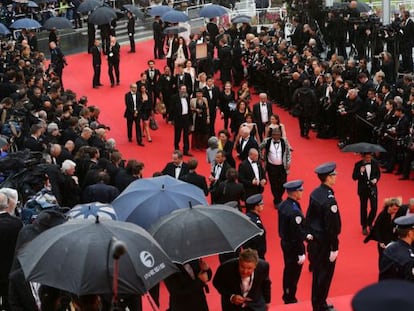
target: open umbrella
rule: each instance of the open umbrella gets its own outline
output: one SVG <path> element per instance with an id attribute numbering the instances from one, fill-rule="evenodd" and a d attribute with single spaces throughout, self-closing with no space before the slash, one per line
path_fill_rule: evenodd
<path id="1" fill-rule="evenodd" d="M 108 24 L 112 22 L 112 20 L 117 18 L 117 15 L 114 9 L 110 7 L 102 6 L 97 8 L 89 15 L 88 22 L 89 22 L 95 25 L 101 25 Z"/>
<path id="2" fill-rule="evenodd" d="M 161 16 L 168 12 L 174 10 L 171 7 L 163 5 L 158 5 L 160 6 L 154 6 L 149 9 L 148 14 L 151 16 Z"/>
<path id="3" fill-rule="evenodd" d="M 0 35 L 9 35 L 11 32 L 10 31 L 4 24 L 0 23 Z"/>
<path id="4" fill-rule="evenodd" d="M 231 23 L 237 24 L 238 23 L 250 23 L 251 21 L 251 17 L 247 15 L 239 15 L 235 16 L 235 17 L 231 19 Z"/>
<path id="5" fill-rule="evenodd" d="M 45 29 L 50 30 L 54 28 L 59 29 L 69 29 L 73 28 L 71 21 L 64 17 L 51 17 L 47 19 L 43 25 L 43 26 Z"/>
<path id="6" fill-rule="evenodd" d="M 89 12 L 92 11 L 98 7 L 102 6 L 102 2 L 97 0 L 84 0 L 79 6 L 77 10 L 79 12 L 84 14 Z"/>
<path id="7" fill-rule="evenodd" d="M 199 12 L 199 16 L 201 17 L 210 18 L 223 16 L 227 14 L 228 14 L 228 9 L 225 8 L 225 7 L 218 5 L 213 4 L 211 5 L 205 5 Z"/>
<path id="8" fill-rule="evenodd" d="M 189 19 L 188 15 L 180 11 L 175 10 L 171 10 L 162 15 L 161 18 L 162 21 L 172 23 L 187 22 Z"/>
<path id="9" fill-rule="evenodd" d="M 43 232 L 19 251 L 18 256 L 26 279 L 67 291 L 78 295 L 101 294 L 112 294 L 112 274 L 114 262 L 113 257 L 115 250 L 114 244 L 117 240 L 125 244 L 126 252 L 119 260 L 118 290 L 120 294 L 144 294 L 148 290 L 165 278 L 176 271 L 175 266 L 151 235 L 143 229 L 133 224 L 109 220 L 97 221 L 74 220 L 58 226 Z"/>
<path id="10" fill-rule="evenodd" d="M 356 9 L 358 12 L 359 13 L 368 13 L 372 11 L 372 9 L 369 5 L 368 3 L 361 1 L 357 1 L 357 4 Z M 337 9 L 348 9 L 349 6 L 349 2 L 334 2 L 332 8 Z"/>
<path id="11" fill-rule="evenodd" d="M 163 30 L 164 34 L 177 34 L 188 31 L 187 30 L 187 28 L 180 26 L 170 26 L 172 27 L 168 27 Z"/>
<path id="12" fill-rule="evenodd" d="M 224 205 L 213 205 L 209 206 L 198 206 L 177 210 L 166 216 L 148 230 L 159 243 L 174 262 L 185 263 L 194 259 L 215 254 L 235 251 L 239 247 L 247 241 L 256 236 L 263 233 L 249 218 L 239 211 L 231 207 Z"/>
<path id="13" fill-rule="evenodd" d="M 137 6 L 130 4 L 126 4 L 122 6 L 125 10 L 130 12 L 134 15 L 136 19 L 140 18 L 140 19 L 144 18 L 144 14 Z"/>
<path id="14" fill-rule="evenodd" d="M 380 145 L 363 142 L 359 143 L 358 143 L 347 145 L 342 149 L 343 152 L 347 152 L 364 153 L 366 153 L 387 152 L 387 150 Z"/>
<path id="15" fill-rule="evenodd" d="M 169 214 L 176 209 L 185 208 L 191 205 L 207 204 L 203 191 L 199 188 L 193 185 L 176 179 L 170 176 L 167 175 L 158 177 L 134 180 L 112 203 L 119 220 L 132 222 L 146 229 L 156 222 L 162 217 Z"/>
<path id="16" fill-rule="evenodd" d="M 98 202 L 91 202 L 93 203 L 80 204 L 75 206 L 69 211 L 65 214 L 71 219 L 96 219 L 96 216 L 99 216 L 99 219 L 103 219 L 116 220 L 117 216 L 111 204 L 104 203 Z"/>
<path id="17" fill-rule="evenodd" d="M 37 29 L 42 27 L 42 25 L 40 23 L 33 19 L 27 18 L 23 18 L 17 20 L 10 25 L 10 28 L 15 29 Z"/>
<path id="18" fill-rule="evenodd" d="M 38 8 L 39 6 L 36 2 L 32 1 L 28 1 L 27 6 L 30 8 Z"/>

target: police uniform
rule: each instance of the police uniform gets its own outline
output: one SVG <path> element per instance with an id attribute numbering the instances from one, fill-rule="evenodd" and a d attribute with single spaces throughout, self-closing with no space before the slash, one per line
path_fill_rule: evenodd
<path id="1" fill-rule="evenodd" d="M 286 304 L 297 302 L 296 296 L 297 284 L 302 270 L 303 262 L 299 262 L 300 257 L 305 258 L 305 250 L 304 241 L 306 237 L 305 219 L 299 202 L 289 197 L 278 206 L 279 224 L 279 235 L 281 239 L 281 244 L 284 260 L 283 283 L 283 294 L 282 298 Z M 299 180 L 284 183 L 283 186 L 287 192 L 299 191 L 302 190 L 303 181 Z"/>
<path id="2" fill-rule="evenodd" d="M 252 222 L 256 224 L 256 226 L 263 230 L 263 235 L 258 235 L 246 242 L 243 246 L 245 248 L 249 248 L 253 249 L 257 251 L 260 259 L 265 259 L 265 254 L 267 249 L 266 242 L 266 232 L 260 217 L 261 216 L 254 212 L 255 205 L 263 204 L 263 197 L 261 194 L 257 194 L 251 196 L 246 199 L 246 207 L 247 209 L 246 216 L 248 216 Z"/>
<path id="3" fill-rule="evenodd" d="M 386 247 L 380 260 L 380 265 L 379 280 L 392 279 L 399 279 L 411 281 L 414 281 L 414 248 L 401 238 L 396 241 L 390 243 Z M 401 216 L 394 220 L 397 229 L 414 229 L 414 216 Z"/>
<path id="4" fill-rule="evenodd" d="M 312 191 L 310 197 L 310 201 L 306 216 L 308 231 L 313 236 L 313 240 L 309 242 L 308 247 L 309 258 L 312 268 L 313 275 L 312 286 L 312 301 L 313 311 L 320 311 L 331 310 L 332 306 L 328 305 L 326 301 L 335 267 L 336 258 L 334 254 L 338 251 L 338 236 L 341 230 L 341 219 L 333 189 L 324 183 Z M 329 162 L 316 167 L 315 172 L 321 177 L 336 174 L 335 169 L 337 165 L 333 162 Z M 330 259 L 332 255 L 332 262 Z"/>

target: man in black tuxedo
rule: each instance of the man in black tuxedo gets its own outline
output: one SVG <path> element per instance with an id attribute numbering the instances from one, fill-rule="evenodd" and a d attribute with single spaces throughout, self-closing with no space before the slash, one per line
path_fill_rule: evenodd
<path id="1" fill-rule="evenodd" d="M 240 183 L 244 185 L 246 195 L 246 199 L 247 198 L 255 194 L 263 193 L 266 183 L 266 179 L 264 170 L 262 166 L 259 161 L 259 154 L 257 149 L 251 148 L 247 159 L 240 163 L 238 170 Z"/>
<path id="2" fill-rule="evenodd" d="M 206 85 L 203 90 L 203 97 L 207 98 L 209 109 L 210 121 L 209 125 L 210 131 L 210 136 L 215 136 L 215 131 L 216 111 L 218 106 L 220 94 L 220 91 L 218 87 L 214 85 L 214 78 L 210 76 L 209 76 L 206 81 Z"/>
<path id="3" fill-rule="evenodd" d="M 147 76 L 148 84 L 148 92 L 151 98 L 153 104 L 155 107 L 157 96 L 158 98 L 158 81 L 161 75 L 161 71 L 156 68 L 155 69 L 155 64 L 154 60 L 149 60 L 147 64 L 148 64 L 149 68 L 145 70 L 145 72 Z"/>
<path id="4" fill-rule="evenodd" d="M 174 93 L 175 93 L 174 86 L 174 79 L 171 73 L 171 70 L 169 66 L 165 66 L 164 69 L 164 73 L 160 75 L 158 82 L 159 95 L 160 99 L 164 102 L 166 109 L 166 116 L 169 116 L 169 120 L 171 121 L 171 98 Z"/>
<path id="5" fill-rule="evenodd" d="M 194 185 L 201 189 L 207 197 L 208 193 L 208 189 L 205 177 L 196 173 L 196 169 L 198 165 L 198 163 L 197 159 L 193 158 L 188 161 L 188 168 L 189 172 L 181 178 L 181 180 Z"/>
<path id="6" fill-rule="evenodd" d="M 220 79 L 224 85 L 227 81 L 231 82 L 232 80 L 231 76 L 232 60 L 232 51 L 230 46 L 229 46 L 227 38 L 224 37 L 220 39 L 219 44 L 218 56 L 220 61 Z"/>
<path id="7" fill-rule="evenodd" d="M 217 189 L 220 184 L 226 180 L 226 176 L 227 170 L 231 168 L 231 166 L 226 162 L 226 158 L 225 153 L 223 150 L 218 150 L 215 157 L 215 164 L 211 171 L 211 173 L 209 177 L 210 185 L 210 190 L 212 198 L 212 202 L 215 196 L 214 193 Z"/>
<path id="8" fill-rule="evenodd" d="M 263 135 L 265 131 L 266 126 L 269 122 L 270 120 L 270 116 L 273 114 L 272 109 L 272 105 L 271 103 L 267 101 L 267 94 L 265 93 L 260 93 L 259 96 L 260 102 L 253 105 L 253 119 L 256 124 L 258 129 L 258 133 L 261 139 L 263 139 Z"/>
<path id="9" fill-rule="evenodd" d="M 130 92 L 125 94 L 125 102 L 126 108 L 124 116 L 127 120 L 127 133 L 129 142 L 132 142 L 132 126 L 135 121 L 135 128 L 137 144 L 143 147 L 142 139 L 140 123 L 141 119 L 142 103 L 137 100 L 137 84 L 134 83 L 130 85 Z"/>
<path id="10" fill-rule="evenodd" d="M 120 46 L 115 37 L 111 35 L 110 40 L 110 42 L 107 55 L 108 57 L 108 72 L 111 84 L 111 87 L 113 87 L 115 83 L 113 72 L 115 72 L 116 84 L 119 85 L 120 83 L 120 74 L 119 70 L 120 56 Z"/>
<path id="11" fill-rule="evenodd" d="M 183 153 L 188 156 L 192 156 L 189 152 L 189 129 L 191 112 L 190 109 L 190 102 L 189 95 L 187 92 L 187 88 L 185 84 L 179 85 L 179 92 L 173 96 L 171 103 L 172 106 L 171 117 L 174 123 L 174 149 L 179 151 L 179 146 L 181 138 L 181 134 L 183 137 Z"/>
<path id="12" fill-rule="evenodd" d="M 9 281 L 9 274 L 11 270 L 12 265 L 15 252 L 17 238 L 19 232 L 23 225 L 20 219 L 10 215 L 7 211 L 8 205 L 8 200 L 6 194 L 0 192 L 0 244 L 2 248 L 2 254 L 0 257 L 0 296 L 2 300 L 4 309 L 8 311 L 8 302 L 7 304 Z"/>
<path id="13" fill-rule="evenodd" d="M 163 176 L 164 175 L 168 175 L 177 179 L 182 179 L 183 177 L 184 176 L 188 174 L 189 170 L 187 163 L 183 162 L 183 155 L 181 151 L 179 150 L 175 150 L 172 155 L 172 162 L 169 162 L 162 171 Z"/>
<path id="14" fill-rule="evenodd" d="M 257 251 L 250 249 L 245 249 L 240 253 L 239 258 L 229 260 L 219 266 L 213 280 L 213 285 L 221 295 L 221 303 L 223 311 L 240 311 L 244 310 L 259 311 L 263 311 L 268 310 L 271 299 L 271 282 L 269 278 L 269 263 L 258 258 Z"/>
<path id="15" fill-rule="evenodd" d="M 134 39 L 135 29 L 135 18 L 132 12 L 128 11 L 127 10 L 127 15 L 128 21 L 127 26 L 127 30 L 130 43 L 130 51 L 129 49 L 128 53 L 135 53 L 135 43 Z"/>
<path id="16" fill-rule="evenodd" d="M 236 149 L 238 156 L 238 158 L 242 161 L 243 161 L 248 158 L 249 150 L 253 148 L 254 148 L 258 150 L 259 148 L 258 144 L 254 138 L 250 135 L 250 130 L 246 127 L 242 127 L 240 130 L 240 138 L 238 142 L 236 142 Z"/>
<path id="17" fill-rule="evenodd" d="M 93 88 L 97 88 L 102 85 L 100 81 L 101 65 L 101 51 L 99 46 L 101 42 L 97 39 L 95 39 L 93 47 L 91 48 L 91 52 L 93 59 L 93 68 L 94 72 L 93 79 Z"/>
<path id="18" fill-rule="evenodd" d="M 163 47 L 164 43 L 164 38 L 162 22 L 160 18 L 160 16 L 156 16 L 153 23 L 153 29 L 154 49 L 154 58 L 156 59 L 160 59 L 164 58 L 164 51 Z"/>
<path id="19" fill-rule="evenodd" d="M 414 45 L 414 22 L 410 19 L 410 15 L 409 11 L 404 11 L 402 14 L 402 19 L 401 26 L 403 34 L 400 43 L 400 47 L 404 72 L 413 72 L 413 66 L 412 49 Z"/>
<path id="20" fill-rule="evenodd" d="M 362 228 L 363 235 L 368 235 L 367 227 L 371 228 L 377 212 L 378 196 L 377 184 L 381 175 L 380 169 L 377 161 L 373 159 L 371 153 L 362 153 L 362 160 L 355 163 L 352 178 L 358 182 L 358 195 L 360 199 L 360 221 Z M 368 199 L 370 202 L 370 211 L 368 215 Z"/>
<path id="21" fill-rule="evenodd" d="M 29 150 L 33 152 L 40 152 L 44 151 L 46 147 L 42 142 L 40 139 L 41 136 L 43 131 L 43 126 L 39 124 L 33 124 L 30 129 L 30 136 L 25 139 L 24 143 L 24 147 Z"/>
<path id="22" fill-rule="evenodd" d="M 183 64 L 179 64 L 178 66 L 177 64 L 177 73 L 175 76 L 175 84 L 177 92 L 179 91 L 181 85 L 185 85 L 186 87 L 186 91 L 191 98 L 191 96 L 193 88 L 193 85 L 191 75 L 188 73 L 184 72 L 184 66 Z"/>

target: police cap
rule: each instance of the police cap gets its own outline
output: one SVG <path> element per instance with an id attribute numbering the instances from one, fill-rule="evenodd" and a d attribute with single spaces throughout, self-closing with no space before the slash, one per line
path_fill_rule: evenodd
<path id="1" fill-rule="evenodd" d="M 414 215 L 410 215 L 412 216 L 402 216 L 395 219 L 394 222 L 396 226 L 397 229 L 414 229 Z"/>
<path id="2" fill-rule="evenodd" d="M 263 196 L 260 194 L 254 194 L 256 195 L 249 196 L 246 200 L 246 207 L 248 208 L 252 208 L 257 205 L 262 204 L 263 204 Z"/>
<path id="3" fill-rule="evenodd" d="M 411 294 L 414 292 L 414 283 L 402 280 L 385 280 L 378 283 L 365 287 L 356 294 L 352 300 L 352 305 L 353 311 L 365 311 L 369 310 L 382 311 L 396 310 L 401 311 L 410 311 L 414 310 L 414 295 Z"/>
<path id="4" fill-rule="evenodd" d="M 283 184 L 283 186 L 286 190 L 288 192 L 299 191 L 303 190 L 303 181 L 301 180 L 292 180 L 294 181 L 290 181 Z"/>
<path id="5" fill-rule="evenodd" d="M 334 162 L 328 162 L 324 163 L 315 168 L 315 173 L 317 173 L 319 175 L 336 175 L 336 170 L 335 172 L 336 167 L 336 163 Z"/>

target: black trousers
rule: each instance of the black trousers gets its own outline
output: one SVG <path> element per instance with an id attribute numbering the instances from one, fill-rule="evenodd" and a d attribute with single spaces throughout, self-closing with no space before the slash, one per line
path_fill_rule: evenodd
<path id="1" fill-rule="evenodd" d="M 96 65 L 92 68 L 94 69 L 93 82 L 93 87 L 98 86 L 99 86 L 100 82 L 101 65 Z"/>
<path id="2" fill-rule="evenodd" d="M 300 133 L 301 137 L 305 137 L 309 135 L 309 131 L 311 127 L 311 121 L 312 121 L 311 117 L 299 116 L 298 121 L 299 119 Z"/>
<path id="3" fill-rule="evenodd" d="M 140 123 L 141 123 L 141 119 L 139 116 L 135 118 L 127 118 L 127 132 L 128 138 L 131 142 L 132 138 L 132 131 L 133 123 L 135 123 L 136 140 L 138 144 L 142 142 L 142 137 Z"/>
<path id="4" fill-rule="evenodd" d="M 181 134 L 183 137 L 183 152 L 186 153 L 189 151 L 189 120 L 188 115 L 186 115 L 176 119 L 174 122 L 174 146 L 175 150 L 181 150 L 179 149 L 179 145 L 181 138 Z"/>
<path id="5" fill-rule="evenodd" d="M 310 262 L 312 266 L 313 277 L 312 280 L 312 292 L 311 296 L 313 311 L 326 311 L 327 307 L 327 303 L 326 301 L 334 272 L 335 268 L 336 261 L 332 262 L 329 261 L 330 251 L 330 245 L 325 241 L 312 240 L 308 245 L 308 249 Z"/>
<path id="6" fill-rule="evenodd" d="M 108 62 L 108 72 L 111 84 L 112 85 L 114 85 L 115 81 L 115 80 L 116 77 L 116 82 L 119 83 L 120 81 L 119 63 L 119 61 L 114 61 L 116 62 Z M 114 77 L 114 71 L 115 73 L 115 78 Z"/>
<path id="7" fill-rule="evenodd" d="M 130 34 L 128 35 L 130 44 L 130 50 L 131 52 L 135 52 L 135 47 L 134 34 Z"/>
<path id="8" fill-rule="evenodd" d="M 366 228 L 367 226 L 371 227 L 376 216 L 377 212 L 378 200 L 377 195 L 377 191 L 378 190 L 374 189 L 363 194 L 359 194 L 360 204 L 360 221 L 362 228 Z M 370 202 L 370 210 L 368 214 L 368 211 L 368 199 Z"/>
<path id="9" fill-rule="evenodd" d="M 284 193 L 285 189 L 284 190 L 283 184 L 286 183 L 287 179 L 287 175 L 283 165 L 273 165 L 269 163 L 267 163 L 266 168 L 271 188 L 271 190 L 274 200 L 273 199 L 274 204 L 278 204 L 282 201 L 282 197 Z"/>
<path id="10" fill-rule="evenodd" d="M 297 262 L 298 260 L 298 256 L 297 251 L 298 247 L 297 243 L 288 241 L 281 240 L 281 245 L 283 253 L 284 262 L 283 279 L 283 294 L 282 298 L 285 304 L 297 302 L 296 296 L 297 286 L 302 269 L 303 265 L 299 265 Z"/>

